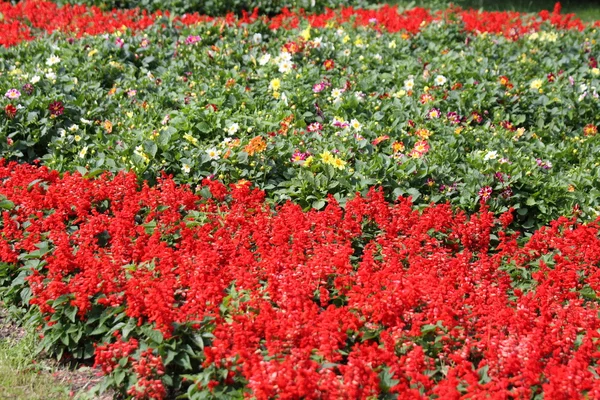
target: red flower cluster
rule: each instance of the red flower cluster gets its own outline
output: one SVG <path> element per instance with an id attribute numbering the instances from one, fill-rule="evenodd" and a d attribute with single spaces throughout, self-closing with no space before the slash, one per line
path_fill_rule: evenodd
<path id="1" fill-rule="evenodd" d="M 258 8 L 251 14 L 245 12 L 238 18 L 232 13 L 219 18 L 192 13 L 174 18 L 184 25 L 213 22 L 226 25 L 239 25 L 253 22 L 260 19 L 268 23 L 271 29 L 285 28 L 290 29 L 299 27 L 302 20 L 306 20 L 314 27 L 325 27 L 329 22 L 342 23 L 352 21 L 359 26 L 370 26 L 375 29 L 399 32 L 417 33 L 425 26 L 434 21 L 444 20 L 448 23 L 462 23 L 466 31 L 477 33 L 487 32 L 504 35 L 515 39 L 525 33 L 538 30 L 543 22 L 547 22 L 560 29 L 583 29 L 585 25 L 572 14 L 560 15 L 560 4 L 557 3 L 552 13 L 545 11 L 540 12 L 537 16 L 515 12 L 491 12 L 472 10 L 463 10 L 458 7 L 433 13 L 430 10 L 418 7 L 398 13 L 397 6 L 385 5 L 381 8 L 370 10 L 345 7 L 335 10 L 328 10 L 321 14 L 308 14 L 303 11 L 295 12 L 285 9 L 280 14 L 270 18 L 258 15 Z M 53 2 L 42 0 L 24 0 L 14 5 L 5 1 L 0 1 L 0 14 L 5 17 L 0 23 L 0 45 L 7 47 L 35 38 L 35 31 L 51 33 L 59 30 L 80 37 L 86 34 L 98 34 L 116 31 L 125 27 L 134 31 L 145 29 L 154 23 L 157 17 L 170 14 L 166 12 L 148 13 L 139 9 L 104 12 L 98 8 L 78 5 L 67 5 L 60 7 Z M 292 42 L 289 51 L 295 52 L 299 44 Z"/>
<path id="2" fill-rule="evenodd" d="M 134 30 L 144 29 L 153 24 L 156 15 L 149 16 L 146 11 L 134 10 L 115 10 L 111 12 L 102 12 L 98 7 L 88 7 L 80 5 L 66 5 L 61 7 L 51 1 L 37 0 L 24 0 L 13 5 L 9 2 L 0 0 L 0 15 L 5 16 L 0 24 L 0 46 L 10 47 L 26 40 L 32 40 L 36 37 L 31 32 L 35 30 L 47 33 L 58 31 L 66 32 L 80 37 L 86 34 L 93 35 L 116 31 L 125 27 Z"/>
<path id="3" fill-rule="evenodd" d="M 242 183 L 228 189 L 213 179 L 205 182 L 214 198 L 204 199 L 164 177 L 157 187 L 139 186 L 133 173 L 86 179 L 77 174 L 60 175 L 45 168 L 1 162 L 0 167 L 0 193 L 16 205 L 3 213 L 0 260 L 12 263 L 42 240 L 51 243 L 43 268 L 28 279 L 34 295 L 33 303 L 50 317 L 52 300 L 68 294 L 84 320 L 93 303 L 109 308 L 125 305 L 127 314 L 143 324 L 154 324 L 168 339 L 175 323 L 214 318 L 214 338 L 204 351 L 204 367 L 228 368 L 228 375 L 210 382 L 211 387 L 225 385 L 232 376 L 244 381 L 255 398 L 370 398 L 383 392 L 398 393 L 402 399 L 435 396 L 446 399 L 483 398 L 492 393 L 498 398 L 530 398 L 542 393 L 551 399 L 600 398 L 600 367 L 598 301 L 600 286 L 600 223 L 580 224 L 564 217 L 535 233 L 524 247 L 517 243 L 517 234 L 507 231 L 513 220 L 510 212 L 497 219 L 485 209 L 470 217 L 452 211 L 449 205 L 437 205 L 417 212 L 406 198 L 390 205 L 379 191 L 372 190 L 366 198 L 358 196 L 342 208 L 331 197 L 325 211 L 307 211 L 290 202 L 274 210 L 264 202 L 264 193 Z M 138 385 L 130 389 L 131 396 L 161 398 L 165 392 L 159 376 L 166 372 L 160 359 L 149 350 L 129 363 L 138 376 Z M 98 346 L 95 360 L 107 372 L 115 366 L 113 358 L 128 357 L 138 344 L 120 341 L 110 346 Z"/>

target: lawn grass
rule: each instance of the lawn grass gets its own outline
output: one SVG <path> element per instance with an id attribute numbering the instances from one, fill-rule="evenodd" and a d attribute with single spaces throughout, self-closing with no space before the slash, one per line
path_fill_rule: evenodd
<path id="1" fill-rule="evenodd" d="M 69 399 L 69 388 L 58 384 L 51 374 L 52 369 L 42 362 L 35 362 L 35 351 L 36 343 L 35 334 L 26 331 L 23 337 L 7 337 L 0 339 L 0 399 L 27 400 L 58 400 Z"/>

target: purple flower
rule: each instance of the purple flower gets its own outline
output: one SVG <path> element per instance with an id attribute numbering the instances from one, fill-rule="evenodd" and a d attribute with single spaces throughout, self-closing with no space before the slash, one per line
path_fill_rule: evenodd
<path id="1" fill-rule="evenodd" d="M 503 199 L 507 199 L 513 196 L 513 192 L 510 186 L 508 187 L 506 187 L 501 193 L 501 197 L 505 198 Z"/>
<path id="2" fill-rule="evenodd" d="M 541 168 L 545 170 L 549 170 L 552 166 L 552 163 L 549 161 L 544 161 L 538 158 L 537 160 L 536 158 L 536 164 Z"/>
<path id="3" fill-rule="evenodd" d="M 23 85 L 22 90 L 29 95 L 33 94 L 34 90 L 34 86 L 30 83 L 26 83 L 28 84 Z"/>
<path id="4" fill-rule="evenodd" d="M 448 120 L 452 123 L 455 124 L 460 124 L 462 120 L 462 117 L 457 114 L 459 113 L 453 112 L 448 112 L 447 115 Z"/>

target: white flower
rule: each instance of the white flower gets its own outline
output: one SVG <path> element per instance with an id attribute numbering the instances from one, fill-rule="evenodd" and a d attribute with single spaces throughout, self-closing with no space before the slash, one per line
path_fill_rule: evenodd
<path id="1" fill-rule="evenodd" d="M 191 166 L 189 164 L 183 163 L 182 166 L 182 170 L 185 174 L 189 174 L 189 173 L 191 170 Z"/>
<path id="2" fill-rule="evenodd" d="M 372 57 L 377 60 L 380 61 L 382 60 L 382 56 L 380 54 L 376 54 Z"/>
<path id="3" fill-rule="evenodd" d="M 88 146 L 84 146 L 79 152 L 79 156 L 80 158 L 84 158 L 86 155 L 88 150 Z"/>
<path id="4" fill-rule="evenodd" d="M 84 118 L 80 118 L 80 121 L 84 124 L 90 125 L 94 122 L 92 121 Z"/>
<path id="5" fill-rule="evenodd" d="M 288 105 L 288 101 L 287 97 L 285 93 L 282 93 L 281 95 L 281 99 L 284 103 L 287 107 Z"/>
<path id="6" fill-rule="evenodd" d="M 238 132 L 239 128 L 239 124 L 237 123 L 232 123 L 227 129 L 227 131 L 229 135 L 233 135 Z"/>
<path id="7" fill-rule="evenodd" d="M 253 35 L 253 39 L 252 39 L 255 44 L 258 44 L 262 42 L 262 35 L 259 33 L 257 33 Z"/>
<path id="8" fill-rule="evenodd" d="M 56 75 L 53 71 L 49 71 L 51 72 L 46 73 L 45 77 L 50 80 L 55 80 L 57 76 Z"/>
<path id="9" fill-rule="evenodd" d="M 414 86 L 414 79 L 411 78 L 404 81 L 404 88 L 408 91 L 412 90 Z"/>
<path id="10" fill-rule="evenodd" d="M 322 41 L 322 37 L 317 37 L 313 39 L 313 42 L 317 47 L 321 45 Z"/>
<path id="11" fill-rule="evenodd" d="M 444 85 L 447 81 L 447 78 L 442 75 L 437 75 L 435 79 L 434 80 L 436 85 L 440 86 Z"/>
<path id="12" fill-rule="evenodd" d="M 350 122 L 350 124 L 354 130 L 359 131 L 362 129 L 362 125 L 358 120 L 354 119 L 353 118 Z"/>
<path id="13" fill-rule="evenodd" d="M 61 138 L 62 138 L 66 137 L 66 133 L 65 129 L 61 128 L 59 128 L 58 131 L 59 134 Z"/>
<path id="14" fill-rule="evenodd" d="M 220 151 L 213 147 L 206 150 L 207 155 L 208 155 L 211 160 L 218 160 L 220 157 Z"/>
<path id="15" fill-rule="evenodd" d="M 61 62 L 61 59 L 57 56 L 53 54 L 46 60 L 46 64 L 49 66 L 51 66 L 57 64 Z"/>
<path id="16" fill-rule="evenodd" d="M 37 75 L 36 75 L 32 77 L 30 82 L 33 84 L 34 84 L 40 81 L 41 78 Z"/>
<path id="17" fill-rule="evenodd" d="M 79 128 L 79 126 L 75 124 L 73 124 L 69 127 L 69 131 L 72 132 L 74 132 L 78 130 Z"/>
<path id="18" fill-rule="evenodd" d="M 498 155 L 497 152 L 498 151 L 490 151 L 484 156 L 484 160 L 489 161 L 487 160 L 492 160 L 496 159 Z"/>
<path id="19" fill-rule="evenodd" d="M 292 70 L 293 64 L 289 61 L 284 60 L 279 63 L 279 72 L 282 73 L 286 74 L 290 72 Z"/>
<path id="20" fill-rule="evenodd" d="M 287 52 L 280 52 L 279 57 L 278 55 L 278 60 L 281 61 L 291 61 L 292 57 L 292 54 L 286 51 Z"/>
<path id="21" fill-rule="evenodd" d="M 271 55 L 267 53 L 260 57 L 258 63 L 262 66 L 266 65 L 270 60 L 271 59 Z"/>
<path id="22" fill-rule="evenodd" d="M 343 90 L 344 89 L 334 88 L 331 93 L 334 98 L 340 98 L 342 96 Z"/>
<path id="23" fill-rule="evenodd" d="M 343 51 L 343 55 L 347 57 L 350 56 L 351 52 L 351 50 L 350 49 L 346 49 Z"/>

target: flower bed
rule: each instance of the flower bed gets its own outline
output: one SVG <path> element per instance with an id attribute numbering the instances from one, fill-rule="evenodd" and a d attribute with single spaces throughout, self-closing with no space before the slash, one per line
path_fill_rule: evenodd
<path id="1" fill-rule="evenodd" d="M 3 164 L 0 170 L 3 214 L 1 275 L 11 283 L 15 300 L 21 295 L 39 307 L 45 348 L 81 358 L 93 356 L 107 377 L 106 383 L 136 398 L 162 398 L 182 391 L 193 399 L 209 396 L 272 398 L 363 398 L 394 394 L 404 398 L 478 396 L 493 392 L 500 396 L 529 398 L 542 393 L 552 398 L 598 397 L 598 314 L 596 293 L 599 289 L 600 242 L 597 223 L 582 225 L 564 217 L 535 233 L 526 245 L 518 245 L 511 212 L 495 217 L 485 209 L 471 217 L 440 204 L 416 212 L 406 198 L 390 205 L 377 190 L 350 200 L 343 210 L 331 197 L 325 210 L 305 212 L 291 203 L 273 209 L 264 202 L 265 194 L 242 182 L 229 189 L 215 181 L 205 181 L 199 195 L 165 177 L 157 187 L 137 186 L 134 174 L 122 174 L 89 179 L 25 165 Z"/>
<path id="2" fill-rule="evenodd" d="M 486 398 L 600 398 L 598 291 L 600 180 L 598 30 L 556 10 L 535 15 L 382 6 L 367 10 L 344 8 L 316 13 L 285 10 L 269 17 L 246 13 L 216 17 L 135 10 L 113 11 L 27 0 L 16 5 L 0 3 L 0 211 L 0 296 L 8 307 L 27 308 L 47 353 L 78 361 L 93 361 L 105 377 L 98 391 L 112 388 L 126 398 L 148 399 L 179 398 Z"/>

